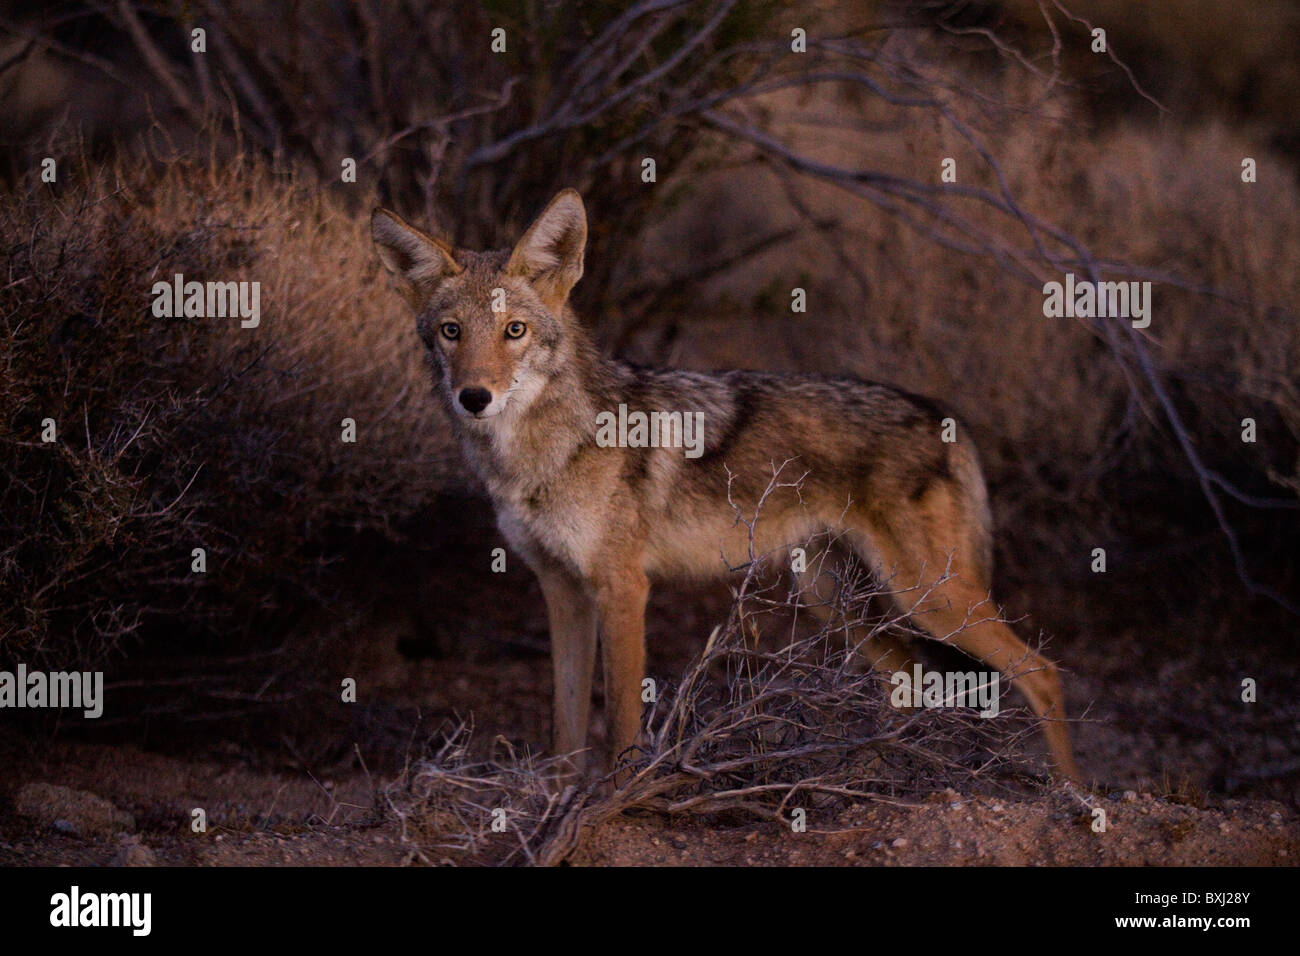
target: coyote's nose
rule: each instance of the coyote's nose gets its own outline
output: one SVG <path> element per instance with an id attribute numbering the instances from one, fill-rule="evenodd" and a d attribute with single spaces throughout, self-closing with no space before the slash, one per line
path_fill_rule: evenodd
<path id="1" fill-rule="evenodd" d="M 492 402 L 492 394 L 488 389 L 479 387 L 461 389 L 458 397 L 460 404 L 468 411 L 473 414 L 477 414 L 487 407 Z"/>

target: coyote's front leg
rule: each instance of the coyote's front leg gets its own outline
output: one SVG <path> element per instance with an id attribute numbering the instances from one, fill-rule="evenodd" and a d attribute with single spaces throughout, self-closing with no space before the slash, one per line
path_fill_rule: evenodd
<path id="1" fill-rule="evenodd" d="M 542 588 L 548 611 L 554 684 L 553 719 L 553 746 L 555 754 L 569 754 L 586 749 L 597 633 L 596 606 L 579 579 L 561 568 L 538 564 L 534 568 Z M 578 754 L 571 762 L 574 772 L 583 770 L 584 757 Z"/>
<path id="2" fill-rule="evenodd" d="M 645 610 L 650 585 L 639 561 L 628 559 L 617 564 L 595 581 L 596 605 L 599 616 L 605 681 L 605 704 L 611 770 L 616 766 L 620 755 L 634 745 L 640 728 L 642 711 L 641 683 L 645 675 Z"/>

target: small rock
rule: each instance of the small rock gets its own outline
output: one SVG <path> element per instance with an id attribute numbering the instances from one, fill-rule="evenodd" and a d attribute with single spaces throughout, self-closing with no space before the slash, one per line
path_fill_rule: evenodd
<path id="1" fill-rule="evenodd" d="M 891 846 L 894 848 L 905 848 L 908 844 L 908 839 L 900 837 L 892 841 Z"/>
<path id="2" fill-rule="evenodd" d="M 151 848 L 141 842 L 138 835 L 133 835 L 122 838 L 111 865 L 119 867 L 150 867 L 159 865 L 156 856 Z"/>

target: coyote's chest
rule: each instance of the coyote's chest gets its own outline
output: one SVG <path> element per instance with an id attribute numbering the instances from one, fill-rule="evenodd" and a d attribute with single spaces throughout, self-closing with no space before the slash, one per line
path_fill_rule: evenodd
<path id="1" fill-rule="evenodd" d="M 608 516 L 603 508 L 573 488 L 515 482 L 488 486 L 500 529 L 514 545 L 522 550 L 540 551 L 580 572 L 586 573 L 591 569 L 605 538 Z"/>
<path id="2" fill-rule="evenodd" d="M 515 454 L 502 455 L 503 448 L 497 443 L 491 450 L 480 445 L 467 449 L 472 464 L 485 486 L 497 516 L 499 527 L 513 546 L 523 551 L 541 552 L 581 572 L 589 570 L 606 537 L 611 509 L 609 495 L 600 491 L 604 484 L 599 474 L 586 474 L 572 462 L 547 461 L 544 455 L 526 455 L 519 449 L 507 449 Z"/>

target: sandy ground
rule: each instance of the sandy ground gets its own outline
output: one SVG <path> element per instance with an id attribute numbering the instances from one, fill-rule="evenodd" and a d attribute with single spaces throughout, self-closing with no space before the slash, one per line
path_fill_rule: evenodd
<path id="1" fill-rule="evenodd" d="M 1148 793 L 1087 794 L 1066 786 L 1027 800 L 969 798 L 949 790 L 914 803 L 857 805 L 823 818 L 811 813 L 804 833 L 770 821 L 723 823 L 645 815 L 621 818 L 594 830 L 572 860 L 575 865 L 878 866 L 934 865 L 1294 865 L 1300 858 L 1300 818 L 1293 808 L 1274 800 L 1229 798 L 1198 807 Z M 393 818 L 374 812 L 376 796 L 363 773 L 316 781 L 302 773 L 260 773 L 211 761 L 176 759 L 124 747 L 58 744 L 19 778 L 7 782 L 0 838 L 0 865 L 398 865 L 417 861 L 462 862 L 454 854 L 414 853 Z M 17 797 L 34 790 L 26 778 L 57 779 L 70 790 L 33 808 Z M 130 819 L 105 826 L 93 795 L 107 799 Z M 190 832 L 193 808 L 206 810 L 209 826 L 204 834 Z M 1098 833 L 1089 804 L 1106 810 L 1106 829 Z"/>

